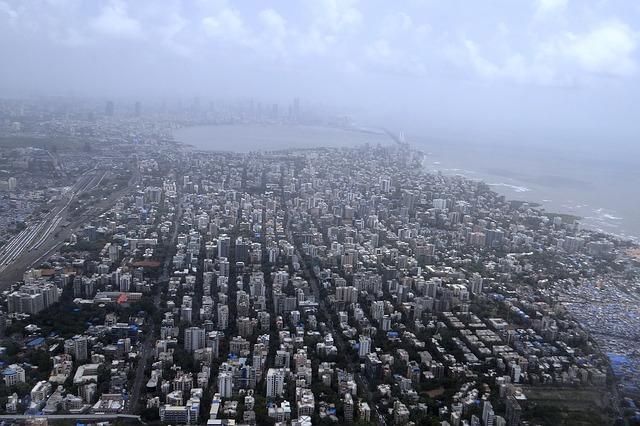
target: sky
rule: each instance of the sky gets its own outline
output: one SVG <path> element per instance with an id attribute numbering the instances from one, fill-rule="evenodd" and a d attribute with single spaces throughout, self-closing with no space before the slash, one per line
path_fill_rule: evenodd
<path id="1" fill-rule="evenodd" d="M 629 0 L 412 0 L 401 1 L 311 0 L 288 1 L 118 0 L 0 0 L 0 96 L 45 95 L 156 97 L 170 96 L 249 97 L 283 100 L 298 96 L 304 100 L 357 107 L 371 119 L 392 121 L 408 128 L 423 128 L 448 137 L 490 137 L 497 140 L 513 138 L 566 140 L 612 140 L 619 145 L 632 146 L 639 129 L 636 110 L 640 92 L 639 80 L 640 2 Z"/>

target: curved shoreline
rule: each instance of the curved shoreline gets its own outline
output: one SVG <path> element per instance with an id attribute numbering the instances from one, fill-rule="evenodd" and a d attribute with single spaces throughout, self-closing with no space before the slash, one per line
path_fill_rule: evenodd
<path id="1" fill-rule="evenodd" d="M 533 207 L 543 210 L 548 215 L 555 215 L 570 217 L 579 221 L 581 225 L 591 231 L 609 235 L 619 240 L 632 242 L 636 244 L 640 243 L 640 237 L 626 232 L 614 232 L 611 228 L 618 228 L 620 224 L 607 222 L 607 216 L 596 217 L 584 212 L 579 213 L 557 206 L 549 207 L 545 199 L 538 199 L 526 200 L 513 198 L 508 191 L 500 191 L 500 187 L 509 188 L 520 194 L 531 192 L 530 188 L 514 183 L 497 182 L 491 183 L 487 179 L 468 176 L 469 173 L 476 174 L 471 170 L 451 169 L 429 166 L 425 163 L 430 154 L 423 147 L 406 141 L 399 135 L 385 127 L 360 126 L 337 126 L 319 124 L 279 123 L 221 123 L 219 124 L 203 124 L 180 126 L 174 132 L 190 128 L 239 129 L 245 128 L 262 129 L 306 130 L 317 131 L 344 132 L 346 137 L 349 134 L 360 134 L 364 136 L 372 136 L 380 139 L 385 138 L 398 144 L 419 152 L 423 154 L 423 170 L 429 168 L 431 172 L 440 172 L 447 175 L 458 175 L 470 180 L 482 182 L 491 187 L 497 194 L 502 195 L 511 202 L 527 202 Z M 367 143 L 365 139 L 353 141 L 343 140 L 338 145 L 320 143 L 316 145 L 302 142 L 298 147 L 290 135 L 285 136 L 286 141 L 283 145 L 268 149 L 255 148 L 238 150 L 236 146 L 228 147 L 228 142 L 219 148 L 203 147 L 204 143 L 198 144 L 188 140 L 173 133 L 174 142 L 196 151 L 223 152 L 255 152 L 278 151 L 290 149 L 334 148 L 355 146 Z M 622 218 L 612 215 L 618 223 Z M 257 138 L 253 145 L 257 145 L 261 141 Z M 238 135 L 247 139 L 248 135 Z M 546 198 L 542 195 L 536 198 Z M 462 171 L 467 173 L 458 173 Z"/>

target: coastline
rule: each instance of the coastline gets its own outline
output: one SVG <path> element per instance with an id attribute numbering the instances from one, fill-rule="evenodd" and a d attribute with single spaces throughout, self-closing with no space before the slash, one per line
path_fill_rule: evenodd
<path id="1" fill-rule="evenodd" d="M 387 137 L 383 132 L 370 128 L 359 126 L 352 126 L 288 123 L 259 123 L 253 124 L 243 123 L 210 124 L 191 126 L 181 126 L 172 130 L 173 141 L 196 151 L 223 152 L 259 152 L 322 147 L 330 148 L 347 147 L 368 143 L 382 143 Z"/>
<path id="2" fill-rule="evenodd" d="M 640 245 L 640 236 L 626 230 L 615 231 L 616 228 L 620 228 L 621 217 L 613 215 L 602 208 L 593 209 L 589 211 L 577 211 L 586 209 L 587 204 L 578 202 L 571 206 L 552 204 L 548 198 L 549 194 L 545 194 L 543 189 L 539 188 L 535 191 L 525 186 L 504 182 L 492 182 L 484 177 L 478 176 L 480 173 L 467 169 L 440 167 L 439 162 L 432 162 L 428 165 L 424 165 L 429 169 L 450 176 L 458 176 L 475 181 L 483 182 L 492 188 L 497 193 L 504 196 L 510 202 L 526 202 L 531 205 L 535 204 L 540 209 L 549 214 L 575 217 L 583 228 L 592 232 L 605 234 L 622 241 L 627 241 Z M 531 192 L 538 192 L 535 198 L 524 195 Z"/>
<path id="3" fill-rule="evenodd" d="M 598 227 L 594 224 L 587 221 L 588 217 L 573 212 L 555 208 L 550 208 L 546 205 L 547 199 L 535 200 L 519 199 L 511 198 L 507 191 L 500 191 L 494 187 L 509 188 L 513 189 L 517 193 L 522 193 L 529 192 L 529 188 L 505 183 L 490 183 L 485 179 L 478 177 L 468 176 L 476 173 L 472 171 L 460 169 L 434 168 L 428 164 L 430 153 L 423 148 L 414 143 L 402 141 L 390 131 L 383 128 L 387 135 L 397 143 L 406 145 L 419 152 L 423 155 L 422 169 L 429 173 L 439 173 L 450 176 L 457 176 L 474 181 L 483 183 L 490 187 L 492 191 L 500 195 L 503 195 L 508 202 L 515 203 L 526 203 L 531 207 L 536 209 L 542 212 L 551 219 L 556 216 L 573 221 L 577 221 L 580 225 L 584 229 L 592 233 L 600 233 L 612 237 L 619 241 L 631 243 L 640 246 L 640 236 L 626 234 L 620 234 Z M 431 165 L 439 165 L 439 162 L 432 162 Z M 456 173 L 447 173 L 451 171 Z"/>
<path id="4" fill-rule="evenodd" d="M 616 232 L 615 228 L 619 226 L 616 222 L 622 219 L 600 209 L 589 214 L 559 205 L 550 205 L 542 189 L 538 190 L 538 197 L 532 198 L 525 195 L 532 190 L 520 184 L 509 182 L 493 182 L 473 170 L 445 167 L 438 161 L 434 161 L 434 157 L 425 147 L 413 142 L 405 141 L 401 133 L 397 134 L 384 127 L 379 127 L 358 125 L 348 126 L 338 125 L 287 123 L 225 123 L 217 124 L 213 123 L 181 126 L 173 130 L 172 136 L 175 143 L 194 151 L 223 152 L 253 152 L 276 151 L 291 149 L 312 149 L 316 147 L 335 148 L 339 146 L 354 146 L 368 143 L 363 140 L 355 141 L 344 141 L 337 146 L 320 142 L 312 145 L 297 144 L 301 141 L 294 141 L 291 137 L 281 145 L 271 149 L 262 149 L 258 147 L 253 147 L 239 150 L 237 146 L 229 147 L 204 147 L 200 144 L 196 144 L 175 133 L 187 129 L 199 129 L 205 132 L 207 128 L 214 128 L 218 130 L 232 130 L 241 128 L 254 129 L 289 130 L 341 132 L 347 134 L 357 134 L 379 138 L 386 138 L 389 142 L 407 146 L 423 155 L 422 167 L 424 171 L 452 176 L 460 176 L 466 179 L 485 183 L 498 194 L 504 196 L 507 201 L 520 203 L 527 202 L 530 206 L 540 210 L 548 216 L 559 216 L 569 220 L 577 220 L 583 228 L 591 232 L 605 234 L 619 240 L 636 244 L 640 243 L 640 237 L 625 231 Z M 241 141 L 238 145 L 243 146 Z"/>

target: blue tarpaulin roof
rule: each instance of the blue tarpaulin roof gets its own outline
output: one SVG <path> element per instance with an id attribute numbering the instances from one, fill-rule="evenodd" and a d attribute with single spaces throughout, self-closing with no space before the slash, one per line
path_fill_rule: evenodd
<path id="1" fill-rule="evenodd" d="M 39 338 L 34 339 L 27 343 L 27 346 L 33 347 L 34 346 L 38 346 L 44 344 L 45 340 L 43 337 L 39 337 Z"/>

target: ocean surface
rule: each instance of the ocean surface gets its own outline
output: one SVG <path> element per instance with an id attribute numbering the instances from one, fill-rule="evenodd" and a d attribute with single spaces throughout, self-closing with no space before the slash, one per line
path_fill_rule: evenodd
<path id="1" fill-rule="evenodd" d="M 590 228 L 636 240 L 640 239 L 640 157 L 633 156 L 625 157 L 612 148 L 604 152 L 590 149 L 571 149 L 563 147 L 544 147 L 502 146 L 431 141 L 418 139 L 414 144 L 427 153 L 425 165 L 429 170 L 452 174 L 457 174 L 486 182 L 497 192 L 504 195 L 509 199 L 537 202 L 548 212 L 567 213 L 582 217 L 581 223 Z"/>
<path id="2" fill-rule="evenodd" d="M 572 149 L 560 147 L 529 147 L 518 145 L 499 145 L 445 141 L 409 136 L 406 141 L 426 153 L 425 167 L 429 171 L 462 176 L 486 182 L 497 192 L 512 200 L 521 200 L 539 203 L 549 212 L 573 214 L 582 218 L 581 223 L 591 228 L 628 238 L 640 239 L 640 166 L 638 158 L 629 158 L 610 152 L 591 152 L 586 149 Z M 370 144 L 387 144 L 391 142 L 387 135 L 317 126 L 287 125 L 256 125 L 241 124 L 185 127 L 174 131 L 174 139 L 203 150 L 246 152 L 260 150 L 264 151 L 290 148 L 337 147 Z"/>

